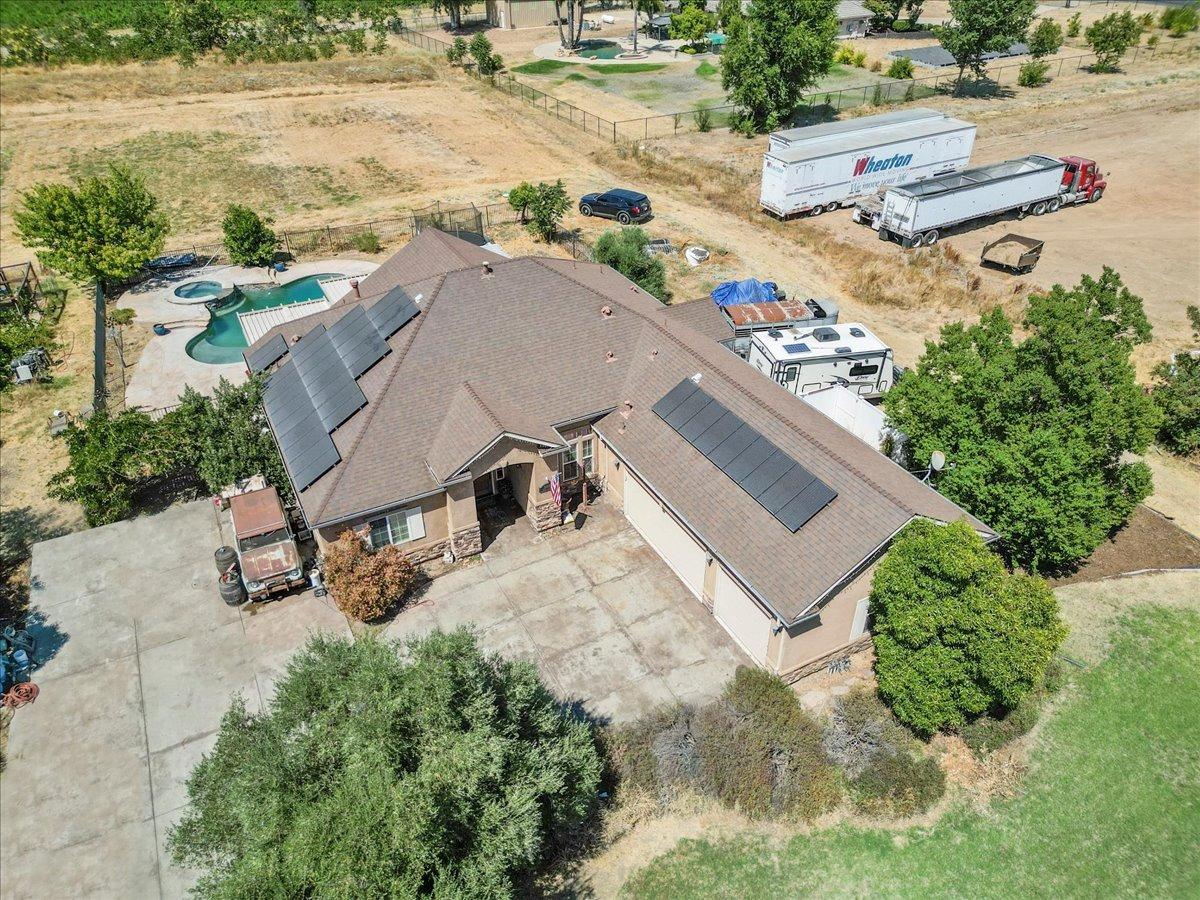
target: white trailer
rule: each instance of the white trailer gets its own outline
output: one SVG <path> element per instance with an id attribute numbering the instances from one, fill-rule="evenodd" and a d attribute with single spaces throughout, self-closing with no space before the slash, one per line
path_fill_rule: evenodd
<path id="1" fill-rule="evenodd" d="M 977 126 L 931 109 L 915 109 L 772 133 L 764 156 L 760 200 L 763 210 L 782 218 L 803 214 L 815 215 L 847 205 L 888 185 L 910 182 L 958 171 L 969 164 Z"/>
<path id="2" fill-rule="evenodd" d="M 1056 211 L 1066 199 L 1074 203 L 1074 195 L 1064 195 L 1067 161 L 1041 155 L 1031 155 L 968 170 L 938 178 L 889 188 L 880 203 L 870 212 L 866 204 L 856 211 L 855 219 L 861 221 L 868 215 L 881 240 L 896 240 L 907 247 L 934 244 L 945 230 L 972 220 L 1014 211 L 1037 214 Z"/>
<path id="3" fill-rule="evenodd" d="M 840 385 L 864 398 L 877 398 L 883 395 L 894 382 L 893 351 L 860 323 L 810 328 L 789 328 L 752 334 L 747 362 L 794 394 L 801 395 L 834 385 Z"/>

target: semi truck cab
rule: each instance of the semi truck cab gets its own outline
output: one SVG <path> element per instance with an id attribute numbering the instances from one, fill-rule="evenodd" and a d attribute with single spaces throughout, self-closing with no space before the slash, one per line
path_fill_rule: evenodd
<path id="1" fill-rule="evenodd" d="M 1062 191 L 1064 201 L 1077 203 L 1098 201 L 1102 196 L 1107 184 L 1100 171 L 1096 161 L 1076 156 L 1059 157 L 1066 166 L 1063 176 Z"/>

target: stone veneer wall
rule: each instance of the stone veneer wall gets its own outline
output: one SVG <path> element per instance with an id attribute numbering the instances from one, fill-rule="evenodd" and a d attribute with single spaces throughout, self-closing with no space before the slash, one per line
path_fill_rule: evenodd
<path id="1" fill-rule="evenodd" d="M 545 531 L 555 527 L 559 527 L 562 523 L 562 515 L 560 506 L 552 500 L 536 503 L 532 513 L 527 515 L 538 532 Z"/>
<path id="2" fill-rule="evenodd" d="M 426 544 L 407 553 L 407 559 L 416 564 L 442 558 L 449 549 L 457 560 L 480 553 L 482 549 L 482 537 L 479 524 L 475 523 L 452 534 L 445 539 Z"/>
<path id="3" fill-rule="evenodd" d="M 864 634 L 862 637 L 788 671 L 779 673 L 779 677 L 787 683 L 791 684 L 806 676 L 814 673 L 826 667 L 831 660 L 850 655 L 872 646 L 872 639 L 870 634 Z"/>

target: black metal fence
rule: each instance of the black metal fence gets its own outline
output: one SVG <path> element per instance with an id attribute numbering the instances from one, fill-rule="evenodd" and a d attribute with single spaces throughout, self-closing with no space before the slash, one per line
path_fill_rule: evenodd
<path id="1" fill-rule="evenodd" d="M 470 64 L 464 66 L 464 72 L 555 117 L 559 121 L 616 143 L 637 141 L 728 128 L 735 119 L 737 107 L 731 103 L 624 120 L 614 120 L 599 116 L 520 81 L 511 74 L 480 75 Z M 871 84 L 834 91 L 807 93 L 800 100 L 795 120 L 804 123 L 824 121 L 847 109 L 896 105 L 958 90 L 967 96 L 993 93 L 1007 85 L 1016 85 L 1025 61 L 993 65 L 982 78 L 965 77 L 960 89 L 957 68 L 913 79 L 884 80 Z M 1088 69 L 1098 58 L 1088 52 L 1077 56 L 1049 59 L 1046 77 L 1051 80 L 1065 72 Z M 396 32 L 401 38 L 427 51 L 444 55 L 450 43 L 400 24 Z M 1178 5 L 1178 0 L 1085 0 L 1092 3 L 1163 5 Z M 1135 62 L 1142 56 L 1172 53 L 1157 47 L 1133 47 L 1124 61 Z"/>

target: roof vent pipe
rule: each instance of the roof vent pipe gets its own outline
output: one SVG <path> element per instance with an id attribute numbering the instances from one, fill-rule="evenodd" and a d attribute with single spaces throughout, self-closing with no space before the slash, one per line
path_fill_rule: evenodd
<path id="1" fill-rule="evenodd" d="M 601 308 L 601 315 L 607 318 L 613 316 L 613 311 L 611 307 L 606 305 Z"/>
<path id="2" fill-rule="evenodd" d="M 489 276 L 493 274 L 493 270 L 491 264 L 486 261 L 483 265 L 483 276 Z"/>
<path id="3" fill-rule="evenodd" d="M 616 356 L 614 352 L 610 350 L 606 352 L 606 361 L 611 362 L 615 360 Z"/>
<path id="4" fill-rule="evenodd" d="M 356 279 L 352 279 L 349 283 L 350 290 L 355 298 L 360 298 L 361 296 L 359 288 L 359 281 Z"/>

